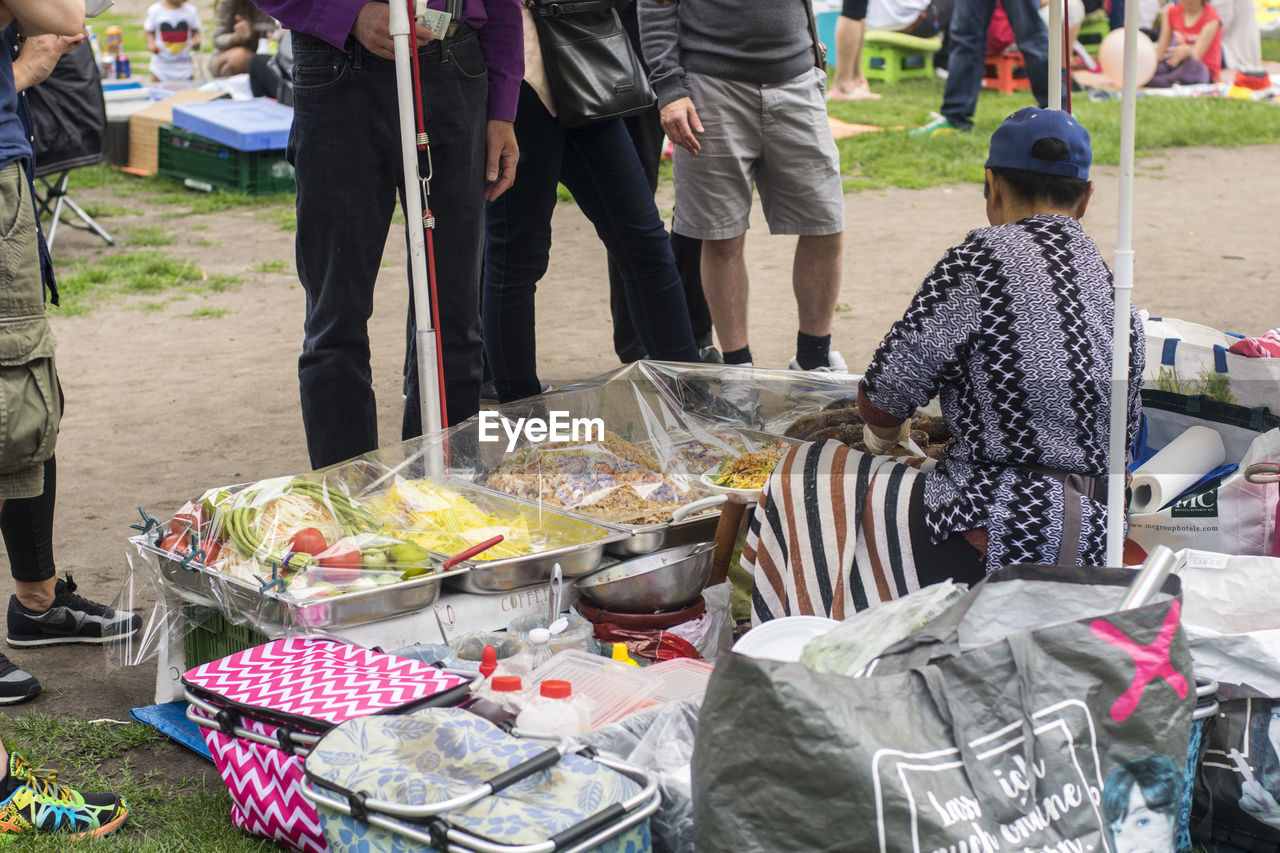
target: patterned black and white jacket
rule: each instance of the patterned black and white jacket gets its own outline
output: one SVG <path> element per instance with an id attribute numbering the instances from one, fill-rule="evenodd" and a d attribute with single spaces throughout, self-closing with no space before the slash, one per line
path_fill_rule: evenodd
<path id="1" fill-rule="evenodd" d="M 936 395 L 955 438 L 942 462 L 927 476 L 924 495 L 926 520 L 935 543 L 956 532 L 986 527 L 989 535 L 987 564 L 989 569 L 1020 562 L 1057 563 L 1063 524 L 1064 489 L 1061 481 L 1023 466 L 1033 466 L 1098 477 L 1107 475 L 1114 303 L 1112 273 L 1076 219 L 1062 215 L 1038 215 L 1013 223 L 970 231 L 965 241 L 949 250 L 925 279 L 902 319 L 886 335 L 865 373 L 863 392 L 887 414 L 906 418 Z M 1106 505 L 1083 495 L 1078 565 L 1103 565 L 1105 558 Z M 1139 390 L 1145 359 L 1142 325 L 1136 309 L 1131 309 L 1128 409 L 1129 447 L 1140 420 Z"/>

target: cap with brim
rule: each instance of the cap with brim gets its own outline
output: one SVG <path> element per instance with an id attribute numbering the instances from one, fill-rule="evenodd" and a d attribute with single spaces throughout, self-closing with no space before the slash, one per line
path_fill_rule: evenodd
<path id="1" fill-rule="evenodd" d="M 1007 117 L 992 135 L 986 168 L 1013 169 L 1088 180 L 1091 162 L 1091 143 L 1087 130 L 1065 111 L 1026 106 Z M 1041 139 L 1056 138 L 1065 143 L 1068 149 L 1067 158 L 1057 161 L 1045 160 L 1032 155 L 1033 146 Z"/>

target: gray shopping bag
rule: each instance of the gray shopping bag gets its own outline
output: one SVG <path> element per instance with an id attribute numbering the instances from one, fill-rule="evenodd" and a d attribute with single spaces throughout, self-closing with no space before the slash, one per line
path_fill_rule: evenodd
<path id="1" fill-rule="evenodd" d="M 1189 651 L 1180 624 L 1180 584 L 1172 577 L 1155 602 L 1133 611 L 1115 612 L 1134 573 L 1123 570 L 1017 566 L 991 574 L 948 611 L 880 656 L 860 679 L 812 672 L 803 666 L 728 655 L 716 667 L 702 708 L 692 768 L 697 849 L 701 851 L 881 851 L 1133 853 L 1172 853 L 1195 690 Z"/>

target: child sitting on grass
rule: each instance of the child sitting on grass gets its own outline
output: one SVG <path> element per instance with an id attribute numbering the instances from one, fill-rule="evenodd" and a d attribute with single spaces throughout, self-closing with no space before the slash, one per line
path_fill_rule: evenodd
<path id="1" fill-rule="evenodd" d="M 1155 52 L 1161 60 L 1147 87 L 1166 88 L 1178 84 L 1203 84 L 1217 81 L 1222 65 L 1222 32 L 1221 19 L 1212 5 L 1204 0 L 1184 0 L 1166 7 Z"/>
<path id="2" fill-rule="evenodd" d="M 200 48 L 200 24 L 198 11 L 194 5 L 180 0 L 160 0 L 148 8 L 144 26 L 148 49 L 153 55 L 150 68 L 152 81 L 163 82 L 191 80 L 195 75 L 191 52 Z"/>

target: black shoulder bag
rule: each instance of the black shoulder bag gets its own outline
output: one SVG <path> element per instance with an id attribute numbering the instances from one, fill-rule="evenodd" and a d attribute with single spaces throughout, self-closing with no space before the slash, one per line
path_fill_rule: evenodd
<path id="1" fill-rule="evenodd" d="M 656 102 L 642 63 L 634 51 L 610 0 L 524 0 L 533 15 L 549 84 L 561 127 L 571 128 L 606 119 L 629 117 L 651 108 Z"/>

